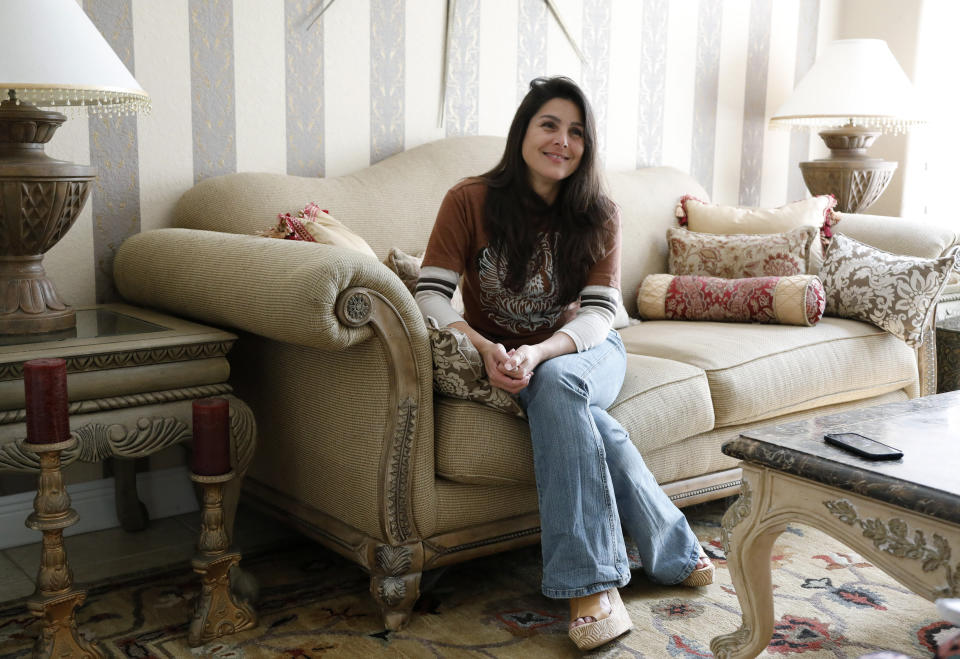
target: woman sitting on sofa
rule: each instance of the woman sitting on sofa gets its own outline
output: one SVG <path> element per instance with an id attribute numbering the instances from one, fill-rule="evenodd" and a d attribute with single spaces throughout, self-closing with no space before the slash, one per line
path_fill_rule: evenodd
<path id="1" fill-rule="evenodd" d="M 596 157 L 596 127 L 584 93 L 568 77 L 536 78 L 514 116 L 502 159 L 489 173 L 457 183 L 445 196 L 428 244 L 415 297 L 424 315 L 465 332 L 483 358 L 490 383 L 514 394 L 527 413 L 531 433 L 542 533 L 542 591 L 547 597 L 570 599 L 570 637 L 582 650 L 597 647 L 633 627 L 617 589 L 627 584 L 631 576 L 620 522 L 638 545 L 643 569 L 652 580 L 665 584 L 706 585 L 712 582 L 713 568 L 683 516 L 657 484 L 623 427 L 606 412 L 619 392 L 625 373 L 625 351 L 619 334 L 610 328 L 619 302 L 620 231 L 618 210 L 601 188 Z M 463 274 L 464 316 L 457 314 L 449 303 Z"/>

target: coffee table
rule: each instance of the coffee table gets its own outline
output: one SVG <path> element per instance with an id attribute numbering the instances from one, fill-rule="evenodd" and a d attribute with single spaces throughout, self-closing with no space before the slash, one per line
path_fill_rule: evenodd
<path id="1" fill-rule="evenodd" d="M 764 649 L 772 636 L 774 619 L 770 564 L 772 544 L 791 522 L 812 526 L 839 540 L 917 594 L 931 600 L 942 597 L 960 597 L 960 392 L 952 392 L 748 431 L 723 446 L 724 453 L 742 460 L 743 488 L 740 497 L 725 513 L 722 524 L 722 540 L 733 582 L 742 610 L 742 625 L 737 631 L 712 638 L 711 649 L 718 658 L 754 657 Z M 898 461 L 870 462 L 824 443 L 825 432 L 857 432 L 902 450 L 905 456 Z"/>

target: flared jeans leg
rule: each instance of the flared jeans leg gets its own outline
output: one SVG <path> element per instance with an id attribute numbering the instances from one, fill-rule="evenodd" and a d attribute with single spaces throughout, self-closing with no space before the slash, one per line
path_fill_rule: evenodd
<path id="1" fill-rule="evenodd" d="M 625 430 L 606 411 L 619 393 L 625 373 L 625 352 L 619 335 L 612 330 L 604 342 L 584 352 L 558 356 L 539 365 L 529 386 L 518 396 L 529 419 L 540 510 L 543 563 L 542 593 L 551 598 L 579 597 L 628 584 L 630 575 L 620 519 L 638 545 L 643 568 L 653 581 L 667 584 L 678 583 L 694 569 L 699 551 L 696 539 L 682 514 L 657 485 Z"/>

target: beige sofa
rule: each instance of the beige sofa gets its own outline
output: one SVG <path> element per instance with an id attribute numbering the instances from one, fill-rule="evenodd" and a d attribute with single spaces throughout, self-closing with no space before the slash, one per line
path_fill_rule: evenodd
<path id="1" fill-rule="evenodd" d="M 433 395 L 429 341 L 420 312 L 405 286 L 382 264 L 358 253 L 324 245 L 260 238 L 251 234 L 274 223 L 277 212 L 294 211 L 313 200 L 365 238 L 382 259 L 392 246 L 414 254 L 423 250 L 444 191 L 462 177 L 484 171 L 498 159 L 504 142 L 495 137 L 448 138 L 409 150 L 352 175 L 323 179 L 266 174 L 236 174 L 205 180 L 184 194 L 175 211 L 175 228 L 146 232 L 130 238 L 116 254 L 116 286 L 126 300 L 238 331 L 242 338 L 230 356 L 235 390 L 254 410 L 261 437 L 244 486 L 249 498 L 323 544 L 363 565 L 371 574 L 371 589 L 390 629 L 403 625 L 419 592 L 420 575 L 424 570 L 538 541 L 537 504 L 527 427 L 522 420 L 471 402 Z M 610 412 L 625 426 L 666 491 L 680 506 L 737 493 L 739 482 L 737 463 L 720 452 L 720 445 L 748 427 L 914 397 L 934 390 L 930 350 L 919 354 L 888 333 L 862 322 L 826 317 L 814 327 L 660 321 L 639 323 L 621 331 L 629 353 L 625 384 Z M 665 229 L 675 225 L 674 206 L 684 193 L 706 198 L 704 190 L 687 175 L 668 167 L 608 173 L 609 188 L 623 215 L 623 291 L 628 310 L 634 312 L 636 290 L 644 275 L 666 271 Z M 914 255 L 937 256 L 955 242 L 956 236 L 897 219 L 849 216 L 839 228 L 860 240 Z"/>

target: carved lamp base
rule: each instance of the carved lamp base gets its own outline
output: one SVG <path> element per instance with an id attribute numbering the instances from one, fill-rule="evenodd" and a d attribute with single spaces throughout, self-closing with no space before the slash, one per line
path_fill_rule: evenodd
<path id="1" fill-rule="evenodd" d="M 822 130 L 819 134 L 832 152 L 829 158 L 799 163 L 805 183 L 812 195 L 832 194 L 837 200 L 836 211 L 850 213 L 863 212 L 873 204 L 885 190 L 897 167 L 897 163 L 866 156 L 866 150 L 881 132 L 861 126 L 848 125 L 841 127 Z"/>
<path id="2" fill-rule="evenodd" d="M 46 276 L 42 263 L 43 255 L 67 233 L 85 204 L 97 168 L 52 159 L 42 149 L 66 118 L 64 114 L 40 110 L 29 104 L 18 101 L 11 89 L 9 99 L 0 103 L 0 237 L 0 334 L 31 334 L 64 330 L 75 326 L 75 312 L 60 300 L 52 283 Z"/>

